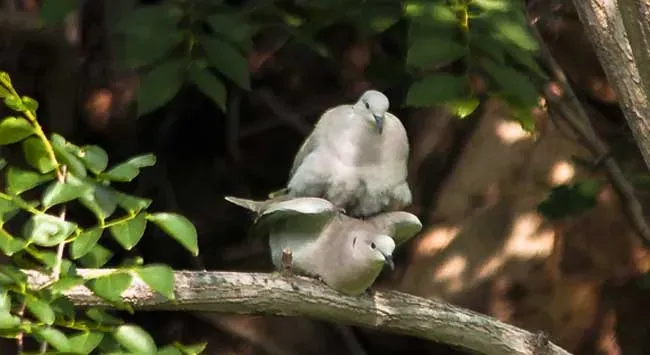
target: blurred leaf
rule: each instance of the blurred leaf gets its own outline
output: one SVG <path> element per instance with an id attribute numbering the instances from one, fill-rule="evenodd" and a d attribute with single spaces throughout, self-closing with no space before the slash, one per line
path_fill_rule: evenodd
<path id="1" fill-rule="evenodd" d="M 48 214 L 38 214 L 31 217 L 25 225 L 25 229 L 24 234 L 29 240 L 38 245 L 47 247 L 56 245 L 62 242 L 73 233 L 76 228 L 76 224 L 64 220 Z"/>
<path id="2" fill-rule="evenodd" d="M 10 77 L 8 73 L 4 71 L 0 71 L 0 84 L 1 84 L 7 88 L 11 88 L 13 87 L 12 84 Z"/>
<path id="3" fill-rule="evenodd" d="M 469 89 L 467 79 L 463 76 L 459 76 L 443 73 L 429 75 L 411 85 L 407 94 L 406 103 L 408 106 L 419 107 L 431 107 L 444 104 L 466 98 Z"/>
<path id="4" fill-rule="evenodd" d="M 479 107 L 480 101 L 476 98 L 466 98 L 468 99 L 454 101 L 447 104 L 448 109 L 455 115 L 460 118 L 465 118 L 470 115 Z"/>
<path id="5" fill-rule="evenodd" d="M 129 273 L 114 273 L 94 279 L 88 281 L 86 285 L 90 289 L 98 296 L 109 301 L 114 302 L 121 300 L 121 294 L 131 285 L 132 277 Z"/>
<path id="6" fill-rule="evenodd" d="M 498 65 L 486 58 L 480 61 L 487 74 L 498 84 L 505 97 L 515 101 L 523 106 L 533 107 L 537 105 L 539 94 L 538 90 L 532 83 L 530 78 L 518 71 L 505 66 Z"/>
<path id="7" fill-rule="evenodd" d="M 11 310 L 11 297 L 8 291 L 9 290 L 0 290 L 0 312 L 9 311 Z"/>
<path id="8" fill-rule="evenodd" d="M 198 39 L 205 52 L 207 57 L 212 65 L 222 74 L 234 82 L 239 87 L 246 90 L 250 90 L 250 75 L 248 65 L 248 61 L 246 57 L 232 45 L 220 39 L 212 37 L 212 38 L 203 36 Z"/>
<path id="9" fill-rule="evenodd" d="M 131 213 L 137 213 L 144 209 L 148 208 L 152 201 L 150 199 L 146 199 L 126 194 L 118 192 L 116 192 L 118 199 L 118 205 L 128 212 Z"/>
<path id="10" fill-rule="evenodd" d="M 147 215 L 147 219 L 155 224 L 159 227 L 166 233 L 175 239 L 195 256 L 199 254 L 198 245 L 198 238 L 195 226 L 186 217 L 173 213 L 155 213 Z"/>
<path id="11" fill-rule="evenodd" d="M 136 325 L 129 324 L 125 325 L 122 325 L 117 328 L 113 334 L 116 341 L 125 348 L 131 352 L 147 354 L 153 354 L 157 352 L 157 347 L 152 337 L 143 329 Z"/>
<path id="12" fill-rule="evenodd" d="M 14 316 L 7 311 L 0 311 L 0 330 L 14 329 L 20 325 L 21 321 L 20 317 Z"/>
<path id="13" fill-rule="evenodd" d="M 106 168 L 108 164 L 108 156 L 105 150 L 99 146 L 93 145 L 89 145 L 81 148 L 80 154 L 78 156 L 89 170 L 96 174 L 103 172 Z"/>
<path id="14" fill-rule="evenodd" d="M 59 319 L 63 321 L 70 322 L 74 321 L 76 318 L 76 307 L 68 298 L 64 297 L 59 297 L 52 301 L 50 305 L 57 315 Z"/>
<path id="15" fill-rule="evenodd" d="M 58 280 L 49 287 L 47 288 L 54 294 L 59 294 L 64 292 L 76 286 L 83 285 L 85 281 L 83 278 L 75 276 L 64 276 Z"/>
<path id="16" fill-rule="evenodd" d="M 456 42 L 442 38 L 431 37 L 417 39 L 412 42 L 409 48 L 407 56 L 407 64 L 416 67 L 438 67 L 446 65 L 459 59 L 465 57 L 468 53 L 468 48 Z"/>
<path id="17" fill-rule="evenodd" d="M 23 170 L 12 166 L 7 169 L 7 189 L 9 193 L 17 195 L 29 190 L 43 183 L 54 179 L 54 174 L 42 175 L 36 172 L 28 170 Z"/>
<path id="18" fill-rule="evenodd" d="M 183 353 L 178 349 L 170 345 L 159 350 L 156 354 L 157 355 L 183 355 Z"/>
<path id="19" fill-rule="evenodd" d="M 84 231 L 72 241 L 70 251 L 72 260 L 75 260 L 87 254 L 97 243 L 103 232 L 103 229 L 99 228 L 93 228 Z"/>
<path id="20" fill-rule="evenodd" d="M 53 324 L 55 320 L 55 315 L 49 304 L 37 298 L 33 297 L 26 297 L 25 299 L 27 310 L 37 318 L 37 319 L 46 324 L 49 325 Z"/>
<path id="21" fill-rule="evenodd" d="M 77 9 L 79 5 L 79 1 L 75 0 L 45 0 L 42 4 L 40 8 L 39 14 L 41 19 L 43 20 L 45 24 L 56 24 L 64 22 L 65 19 L 68 14 Z"/>
<path id="22" fill-rule="evenodd" d="M 174 48 L 178 47 L 185 38 L 184 34 L 180 32 L 171 32 L 163 35 L 159 34 L 150 37 L 132 36 L 126 37 L 124 43 L 124 52 L 123 56 L 127 67 L 134 69 L 151 65 L 162 59 L 171 52 Z"/>
<path id="23" fill-rule="evenodd" d="M 143 155 L 137 156 L 117 165 L 102 175 L 104 177 L 114 181 L 119 181 L 128 182 L 134 179 L 140 172 L 141 168 L 154 166 L 156 163 L 156 156 L 153 154 L 145 154 Z"/>
<path id="24" fill-rule="evenodd" d="M 202 93 L 213 101 L 222 111 L 226 112 L 227 90 L 222 80 L 213 74 L 206 68 L 201 69 L 194 65 L 189 69 L 189 79 Z"/>
<path id="25" fill-rule="evenodd" d="M 512 118 L 518 122 L 524 130 L 530 133 L 535 133 L 535 120 L 533 115 L 533 111 L 531 107 L 522 107 L 515 104 L 510 103 L 509 108 L 511 112 Z"/>
<path id="26" fill-rule="evenodd" d="M 4 119 L 0 122 L 0 145 L 6 145 L 18 142 L 34 134 L 35 132 L 34 128 L 31 123 L 25 119 L 20 117 L 13 117 L 9 116 Z"/>
<path id="27" fill-rule="evenodd" d="M 238 45 L 242 51 L 247 51 L 251 50 L 253 45 L 252 41 L 253 29 L 249 20 L 243 15 L 241 11 L 226 11 L 228 10 L 215 13 L 205 17 L 204 21 L 209 25 L 212 30 L 231 42 Z"/>
<path id="28" fill-rule="evenodd" d="M 505 62 L 504 54 L 504 50 L 503 46 L 501 42 L 496 40 L 491 36 L 483 34 L 476 34 L 472 33 L 469 37 L 469 43 L 472 55 L 477 56 L 476 50 L 485 55 L 498 64 L 503 65 Z"/>
<path id="29" fill-rule="evenodd" d="M 150 288 L 171 300 L 175 299 L 174 292 L 174 284 L 175 282 L 173 269 L 166 265 L 157 265 L 155 264 L 135 269 L 138 275 Z"/>
<path id="30" fill-rule="evenodd" d="M 88 253 L 86 253 L 83 257 L 79 258 L 79 263 L 83 266 L 89 268 L 99 268 L 103 266 L 111 259 L 114 254 L 109 249 L 105 248 L 99 244 L 95 244 Z"/>
<path id="31" fill-rule="evenodd" d="M 524 50 L 513 45 L 505 42 L 502 46 L 505 50 L 509 58 L 513 59 L 516 62 L 525 68 L 529 69 L 533 73 L 537 74 L 541 79 L 548 80 L 550 79 L 546 72 L 541 68 L 537 62 L 535 53 L 533 52 Z"/>
<path id="32" fill-rule="evenodd" d="M 104 333 L 93 331 L 83 331 L 69 337 L 69 341 L 72 349 L 74 349 L 75 353 L 84 354 L 90 354 L 100 343 L 104 337 Z"/>
<path id="33" fill-rule="evenodd" d="M 27 96 L 24 96 L 20 99 L 22 99 L 24 107 L 29 111 L 35 113 L 38 109 L 39 105 L 37 101 L 32 98 Z"/>
<path id="34" fill-rule="evenodd" d="M 358 10 L 353 12 L 349 19 L 356 26 L 360 36 L 365 37 L 382 33 L 391 27 L 402 18 L 402 5 L 397 1 L 395 2 L 366 2 L 361 5 Z"/>
<path id="35" fill-rule="evenodd" d="M 4 86 L 0 85 L 0 99 L 3 99 L 7 97 L 12 96 L 11 92 L 7 89 Z"/>
<path id="36" fill-rule="evenodd" d="M 55 169 L 55 164 L 51 160 L 47 153 L 47 152 L 43 143 L 39 138 L 35 137 L 30 137 L 23 141 L 22 144 L 24 155 L 26 160 L 29 165 L 35 168 L 42 173 L 46 173 Z"/>
<path id="37" fill-rule="evenodd" d="M 93 308 L 86 311 L 86 316 L 91 319 L 100 324 L 107 325 L 119 325 L 124 323 L 122 320 L 108 313 L 102 309 L 98 308 Z"/>
<path id="38" fill-rule="evenodd" d="M 77 151 L 80 149 L 73 144 L 65 140 L 65 138 L 55 133 L 51 135 L 51 140 L 54 151 L 60 163 L 66 165 L 70 171 L 77 176 L 83 178 L 87 176 L 86 168 L 82 161 L 74 154 L 70 151 Z"/>
<path id="39" fill-rule="evenodd" d="M 529 31 L 527 22 L 523 22 L 519 23 L 503 17 L 499 16 L 494 19 L 494 24 L 500 36 L 506 40 L 511 42 L 521 49 L 529 51 L 535 51 L 539 49 L 537 41 L 532 36 Z"/>
<path id="40" fill-rule="evenodd" d="M 70 344 L 67 338 L 64 333 L 55 328 L 51 327 L 36 327 L 35 332 L 38 336 L 42 338 L 49 344 L 55 348 L 59 351 L 64 352 L 70 352 Z"/>
<path id="41" fill-rule="evenodd" d="M 23 240 L 12 237 L 7 231 L 0 227 L 0 250 L 7 256 L 11 256 L 24 248 L 26 244 Z"/>
<path id="42" fill-rule="evenodd" d="M 458 26 L 459 22 L 451 7 L 441 2 L 433 2 L 426 0 L 411 0 L 404 3 L 404 12 L 406 17 L 417 23 L 421 23 L 434 28 L 440 26 L 446 27 L 448 28 Z"/>
<path id="43" fill-rule="evenodd" d="M 54 268 L 57 262 L 57 255 L 54 251 L 40 250 L 37 252 L 33 252 L 29 254 L 40 261 L 49 268 L 52 269 Z M 73 274 L 77 271 L 73 271 L 75 267 L 68 259 L 64 258 L 61 261 L 61 272 L 64 274 Z"/>
<path id="44" fill-rule="evenodd" d="M 185 13 L 178 3 L 167 1 L 161 4 L 154 5 L 138 6 L 124 13 L 123 17 L 119 20 L 116 26 L 116 30 L 121 33 L 143 37 L 150 38 L 155 36 L 164 37 L 177 31 L 177 26 Z"/>
<path id="45" fill-rule="evenodd" d="M 176 343 L 175 341 L 174 346 L 179 349 L 186 355 L 197 355 L 202 354 L 207 346 L 207 342 L 203 342 L 195 344 L 189 345 L 184 345 L 177 342 Z"/>
<path id="46" fill-rule="evenodd" d="M 0 265 L 0 284 L 11 285 L 9 284 L 23 285 L 27 282 L 27 278 L 26 274 L 19 269 L 11 265 Z"/>
<path id="47" fill-rule="evenodd" d="M 121 223 L 114 225 L 109 228 L 110 233 L 121 246 L 127 250 L 131 250 L 140 240 L 144 234 L 147 222 L 145 215 L 141 213 L 131 219 Z"/>
<path id="48" fill-rule="evenodd" d="M 15 96 L 6 96 L 4 100 L 5 105 L 11 109 L 18 112 L 24 112 L 26 109 L 22 101 L 19 97 Z"/>
<path id="49" fill-rule="evenodd" d="M 137 93 L 138 111 L 138 117 L 154 111 L 162 107 L 170 101 L 179 91 L 182 86 L 186 64 L 185 60 L 173 58 L 171 58 L 156 66 L 145 74 L 141 76 L 140 85 Z"/>
<path id="50" fill-rule="evenodd" d="M 507 12 L 512 9 L 512 2 L 509 0 L 472 0 L 471 4 L 476 5 L 484 10 L 489 11 L 500 11 Z"/>
<path id="51" fill-rule="evenodd" d="M 603 184 L 596 180 L 590 179 L 586 179 L 570 185 L 561 185 L 553 188 L 547 198 L 538 205 L 537 210 L 540 213 L 546 218 L 552 220 L 576 216 L 594 207 L 597 202 L 597 194 L 601 191 Z"/>
<path id="52" fill-rule="evenodd" d="M 82 196 L 87 193 L 92 192 L 92 186 L 83 183 L 80 179 L 73 178 L 73 174 L 69 174 L 66 182 L 62 183 L 57 180 L 48 186 L 45 190 L 42 196 L 42 204 L 45 209 L 47 209 L 55 205 L 63 203 L 80 198 Z"/>

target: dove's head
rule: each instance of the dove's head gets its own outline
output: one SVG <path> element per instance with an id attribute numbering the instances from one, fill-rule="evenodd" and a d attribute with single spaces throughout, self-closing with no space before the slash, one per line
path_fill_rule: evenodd
<path id="1" fill-rule="evenodd" d="M 380 134 L 383 130 L 383 124 L 385 115 L 389 108 L 389 99 L 382 93 L 375 90 L 367 90 L 362 95 L 359 100 L 355 105 L 355 109 L 363 118 L 371 121 L 377 128 Z"/>
<path id="2" fill-rule="evenodd" d="M 390 236 L 384 235 L 363 234 L 354 237 L 352 241 L 352 246 L 355 251 L 356 256 L 361 258 L 378 262 L 384 263 L 392 269 L 394 268 L 394 263 L 392 259 L 392 254 L 395 248 L 395 242 Z"/>

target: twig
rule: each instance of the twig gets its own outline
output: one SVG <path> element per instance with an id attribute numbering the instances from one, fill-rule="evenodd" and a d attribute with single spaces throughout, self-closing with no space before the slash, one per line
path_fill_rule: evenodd
<path id="1" fill-rule="evenodd" d="M 589 151 L 598 159 L 602 159 L 602 164 L 606 171 L 613 188 L 619 195 L 627 218 L 641 240 L 646 246 L 650 246 L 650 227 L 645 219 L 642 206 L 635 194 L 634 189 L 625 176 L 619 165 L 609 153 L 609 150 L 596 133 L 584 108 L 575 94 L 562 69 L 552 56 L 536 27 L 532 23 L 531 28 L 540 45 L 541 60 L 550 68 L 556 80 L 562 87 L 563 94 L 561 97 L 548 91 L 544 93 L 551 109 L 559 114 L 571 127 L 582 140 Z"/>
<path id="2" fill-rule="evenodd" d="M 315 280 L 299 276 L 289 278 L 276 273 L 198 272 L 176 271 L 175 276 L 175 301 L 170 301 L 152 291 L 142 280 L 135 276 L 129 288 L 122 293 L 122 300 L 139 310 L 163 310 L 241 314 L 300 316 L 338 323 L 368 327 L 414 336 L 459 347 L 476 353 L 488 355 L 533 355 L 539 346 L 537 335 L 484 315 L 439 301 L 426 299 L 395 291 L 376 291 L 372 297 L 364 296 L 355 297 L 342 294 Z M 111 306 L 107 302 L 96 296 L 84 284 L 67 290 L 64 294 L 77 306 Z M 24 270 L 28 275 L 29 287 L 37 287 L 51 280 L 51 276 L 34 270 Z M 111 273 L 114 269 L 79 269 L 79 274 L 86 278 Z M 571 355 L 566 351 L 549 341 L 546 348 L 549 355 Z"/>

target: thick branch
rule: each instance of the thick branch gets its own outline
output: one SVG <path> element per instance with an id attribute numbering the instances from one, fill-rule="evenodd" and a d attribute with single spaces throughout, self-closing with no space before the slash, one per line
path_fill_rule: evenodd
<path id="1" fill-rule="evenodd" d="M 650 40 L 650 28 L 647 15 L 648 5 L 638 0 L 596 0 L 590 1 L 574 0 L 573 2 L 586 32 L 592 43 L 609 81 L 616 93 L 625 116 L 639 146 L 647 166 L 650 168 L 650 57 L 648 57 Z"/>
<path id="2" fill-rule="evenodd" d="M 175 272 L 175 302 L 171 302 L 151 291 L 142 280 L 135 277 L 131 287 L 123 293 L 123 299 L 137 309 L 146 310 L 174 310 L 267 315 L 302 316 L 339 323 L 363 326 L 415 336 L 452 345 L 486 355 L 516 354 L 521 355 L 571 355 L 567 352 L 550 342 L 542 335 L 537 335 L 472 311 L 456 307 L 443 302 L 430 300 L 394 291 L 377 291 L 371 296 L 352 297 L 343 295 L 315 280 L 296 276 L 289 277 L 278 274 L 221 272 Z M 106 302 L 95 296 L 84 286 L 76 286 L 65 293 L 74 304 L 79 306 L 102 305 L 109 306 Z M 30 287 L 40 287 L 51 280 L 49 276 L 33 271 L 28 271 Z M 112 270 L 78 270 L 85 277 L 105 273 Z"/>

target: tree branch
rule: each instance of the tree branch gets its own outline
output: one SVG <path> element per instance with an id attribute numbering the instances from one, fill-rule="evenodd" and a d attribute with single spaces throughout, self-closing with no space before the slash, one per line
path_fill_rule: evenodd
<path id="1" fill-rule="evenodd" d="M 595 0 L 589 1 L 573 0 L 574 5 L 584 27 L 585 31 L 593 46 L 608 79 L 617 95 L 619 103 L 647 165 L 650 169 L 650 58 L 648 54 L 650 50 L 650 27 L 647 15 L 650 10 L 650 6 L 638 0 Z"/>
<path id="2" fill-rule="evenodd" d="M 199 272 L 179 271 L 175 273 L 175 301 L 169 301 L 154 292 L 140 279 L 135 275 L 132 284 L 122 295 L 124 301 L 141 310 L 161 310 L 215 312 L 235 314 L 302 316 L 336 323 L 362 326 L 415 336 L 455 346 L 486 355 L 514 354 L 519 355 L 571 355 L 566 351 L 550 342 L 543 336 L 526 331 L 484 315 L 439 301 L 430 300 L 394 291 L 377 291 L 371 296 L 346 296 L 310 278 L 295 276 L 288 277 L 273 273 Z M 75 286 L 64 293 L 76 306 L 110 306 L 107 302 L 97 297 L 84 286 Z M 30 287 L 36 288 L 50 281 L 51 276 L 28 269 Z M 110 273 L 112 269 L 79 269 L 78 273 L 85 278 Z"/>

